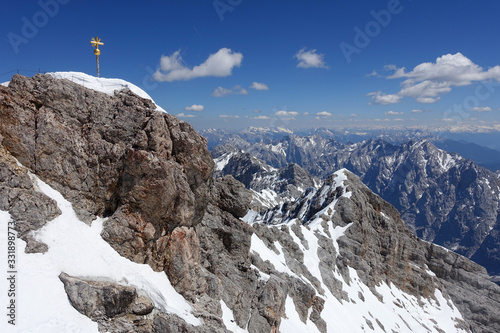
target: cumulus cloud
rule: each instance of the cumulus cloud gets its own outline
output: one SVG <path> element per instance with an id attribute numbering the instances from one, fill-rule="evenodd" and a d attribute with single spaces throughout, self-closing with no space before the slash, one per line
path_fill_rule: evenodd
<path id="1" fill-rule="evenodd" d="M 160 62 L 160 67 L 153 75 L 153 79 L 157 81 L 166 81 L 170 82 L 180 80 L 188 80 L 200 77 L 207 77 L 211 76 L 216 77 L 226 77 L 231 75 L 233 67 L 240 67 L 242 62 L 243 57 L 242 53 L 233 52 L 230 48 L 222 48 L 215 53 L 209 56 L 206 61 L 199 65 L 192 68 L 185 66 L 179 50 L 168 56 L 162 56 Z"/>
<path id="2" fill-rule="evenodd" d="M 218 116 L 221 118 L 232 119 L 236 119 L 241 118 L 237 115 L 228 115 L 222 114 Z"/>
<path id="3" fill-rule="evenodd" d="M 253 82 L 251 86 L 249 87 L 256 90 L 263 90 L 267 91 L 269 90 L 268 86 L 264 83 Z"/>
<path id="4" fill-rule="evenodd" d="M 353 113 L 349 115 L 351 116 L 349 117 L 355 117 L 359 116 L 355 113 Z"/>
<path id="5" fill-rule="evenodd" d="M 400 112 L 392 111 L 393 110 L 386 112 L 383 114 L 388 115 L 403 115 L 404 113 L 405 112 Z"/>
<path id="6" fill-rule="evenodd" d="M 419 109 L 415 109 L 410 112 L 412 113 L 424 113 L 432 111 L 429 109 L 423 110 Z"/>
<path id="7" fill-rule="evenodd" d="M 252 119 L 257 120 L 270 120 L 271 118 L 267 116 L 261 115 L 263 116 L 257 116 L 252 118 Z"/>
<path id="8" fill-rule="evenodd" d="M 204 107 L 205 106 L 201 105 L 194 104 L 190 106 L 187 106 L 183 109 L 186 111 L 194 111 L 199 112 L 204 111 Z"/>
<path id="9" fill-rule="evenodd" d="M 490 107 L 475 107 L 474 106 L 473 111 L 480 112 L 488 112 L 492 111 L 492 108 Z"/>
<path id="10" fill-rule="evenodd" d="M 323 111 L 316 113 L 316 116 L 328 117 L 333 115 L 332 114 L 326 111 Z"/>
<path id="11" fill-rule="evenodd" d="M 373 92 L 368 94 L 368 96 L 372 96 L 372 98 L 376 104 L 385 105 L 397 103 L 401 100 L 402 96 L 398 96 L 397 94 L 386 94 L 380 91 L 376 92 Z"/>
<path id="12" fill-rule="evenodd" d="M 280 110 L 282 111 L 278 111 L 273 115 L 280 116 L 297 116 L 298 114 L 299 113 L 294 111 L 290 111 Z"/>
<path id="13" fill-rule="evenodd" d="M 248 94 L 247 90 L 243 88 L 239 85 L 237 85 L 230 89 L 224 88 L 220 86 L 216 88 L 212 94 L 212 96 L 217 97 L 222 97 L 227 96 L 233 94 L 247 95 Z"/>
<path id="14" fill-rule="evenodd" d="M 177 116 L 177 117 L 182 118 L 193 118 L 197 116 L 190 114 L 179 113 Z"/>
<path id="15" fill-rule="evenodd" d="M 485 70 L 460 53 L 454 54 L 447 54 L 437 58 L 435 62 L 426 62 L 418 65 L 410 71 L 406 71 L 404 67 L 398 68 L 393 65 L 387 66 L 384 68 L 395 72 L 386 79 L 404 79 L 401 84 L 402 88 L 396 94 L 387 94 L 380 91 L 369 93 L 375 103 L 384 105 L 398 103 L 402 98 L 407 97 L 413 98 L 420 103 L 434 103 L 438 101 L 442 95 L 450 92 L 455 87 L 472 85 L 475 82 L 479 82 L 489 80 L 495 80 L 500 81 L 500 65 Z"/>
<path id="16" fill-rule="evenodd" d="M 299 51 L 294 56 L 299 62 L 296 67 L 303 68 L 328 68 L 327 64 L 325 63 L 323 54 L 318 54 L 316 48 L 308 51 L 304 48 Z"/>

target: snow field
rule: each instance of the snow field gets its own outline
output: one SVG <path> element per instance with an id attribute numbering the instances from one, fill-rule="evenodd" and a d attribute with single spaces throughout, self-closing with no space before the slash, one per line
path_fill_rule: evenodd
<path id="1" fill-rule="evenodd" d="M 376 287 L 377 293 L 381 295 L 381 300 L 360 279 L 357 273 L 353 268 L 349 267 L 349 278 L 347 282 L 336 268 L 332 273 L 337 280 L 343 283 L 342 288 L 348 299 L 339 301 L 330 291 L 324 283 L 319 266 L 320 262 L 318 255 L 318 236 L 322 235 L 331 239 L 339 257 L 339 248 L 337 240 L 343 236 L 352 223 L 344 227 L 338 226 L 334 227 L 332 222 L 328 220 L 328 232 L 331 237 L 323 230 L 322 219 L 317 217 L 307 226 L 301 226 L 301 231 L 308 246 L 304 245 L 292 230 L 290 234 L 304 255 L 304 263 L 312 275 L 318 278 L 324 291 L 322 295 L 318 289 L 318 295 L 326 300 L 321 316 L 326 323 L 328 332 L 443 332 L 466 332 L 455 327 L 457 320 L 463 320 L 462 316 L 450 300 L 445 299 L 441 292 L 437 289 L 434 295 L 435 300 L 416 297 L 405 293 L 393 285 L 382 283 Z M 282 248 L 275 241 L 274 245 L 280 252 L 279 256 L 254 234 L 252 238 L 251 251 L 257 252 L 264 261 L 269 260 L 276 270 L 294 277 L 298 276 L 286 264 Z M 287 296 L 286 303 L 286 318 L 282 319 L 280 328 L 281 332 L 319 332 L 315 324 L 308 319 L 305 323 L 301 321 L 291 298 Z M 344 186 L 344 196 L 350 198 L 351 193 L 345 191 L 344 180 L 346 180 L 345 173 L 341 170 L 337 175 L 335 186 Z M 329 209 L 333 210 L 337 200 L 335 200 L 315 216 L 320 216 Z M 307 281 L 306 276 L 300 276 L 300 280 Z M 295 219 L 286 223 L 296 223 Z M 327 188 L 321 194 L 326 195 Z"/>
<path id="2" fill-rule="evenodd" d="M 114 282 L 135 287 L 138 293 L 145 295 L 151 299 L 155 307 L 165 312 L 176 314 L 190 324 L 196 326 L 203 323 L 191 313 L 192 309 L 188 302 L 173 288 L 165 273 L 153 271 L 149 265 L 135 263 L 119 255 L 100 235 L 104 220 L 99 218 L 93 221 L 91 227 L 78 219 L 70 203 L 60 194 L 35 176 L 29 174 L 38 190 L 55 200 L 62 214 L 35 232 L 35 238 L 47 244 L 49 249 L 45 254 L 24 254 L 25 242 L 19 239 L 17 252 L 18 264 L 18 296 L 17 301 L 19 305 L 18 322 L 14 330 L 8 327 L 1 332 L 98 332 L 97 324 L 73 308 L 64 290 L 64 286 L 58 277 L 61 272 L 84 279 Z M 1 240 L 3 245 L 6 238 L 6 226 L 10 218 L 7 212 L 0 212 Z M 1 278 L 3 291 L 5 281 Z M 1 322 L 0 327 L 4 326 L 5 321 Z"/>

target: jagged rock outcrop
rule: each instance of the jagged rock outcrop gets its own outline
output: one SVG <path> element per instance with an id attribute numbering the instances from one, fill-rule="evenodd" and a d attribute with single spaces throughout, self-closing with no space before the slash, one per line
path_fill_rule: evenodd
<path id="1" fill-rule="evenodd" d="M 153 325 L 153 321 L 146 316 L 154 310 L 152 302 L 147 297 L 138 295 L 134 287 L 119 285 L 115 283 L 99 281 L 93 281 L 72 277 L 65 273 L 61 273 L 59 276 L 64 285 L 65 290 L 73 307 L 83 314 L 95 321 L 99 321 L 104 329 L 119 332 L 127 331 L 140 332 L 151 332 Z"/>
<path id="2" fill-rule="evenodd" d="M 0 146 L 0 211 L 1 210 L 10 212 L 16 224 L 18 235 L 27 242 L 26 252 L 30 253 L 46 251 L 47 246 L 35 240 L 29 232 L 40 228 L 47 222 L 53 219 L 61 213 L 54 201 L 38 191 L 36 189 L 26 170 L 18 165 L 14 157 L 2 146 Z M 0 145 L 2 144 L 2 137 L 0 134 Z"/>
<path id="3" fill-rule="evenodd" d="M 437 148 L 427 140 L 410 141 L 400 145 L 391 144 L 381 139 L 370 139 L 362 142 L 345 144 L 328 137 L 316 134 L 308 136 L 289 135 L 271 142 L 249 142 L 231 137 L 232 151 L 243 150 L 238 154 L 251 154 L 252 158 L 261 160 L 262 168 L 283 167 L 290 163 L 296 163 L 315 176 L 324 177 L 341 168 L 346 168 L 357 174 L 368 187 L 396 207 L 409 227 L 417 236 L 445 247 L 470 258 L 486 267 L 491 275 L 500 275 L 500 242 L 495 233 L 500 217 L 500 183 L 497 175 L 454 153 L 449 153 Z M 238 173 L 245 171 L 229 167 L 226 174 L 231 174 L 239 180 Z M 214 148 L 215 154 L 220 154 L 225 142 L 222 138 L 220 148 Z M 276 188 L 276 197 L 280 195 Z"/>
<path id="4" fill-rule="evenodd" d="M 241 182 L 254 193 L 253 197 L 252 208 L 256 210 L 264 210 L 285 202 L 293 200 L 300 196 L 305 189 L 312 187 L 316 187 L 319 183 L 319 179 L 310 175 L 309 173 L 298 165 L 293 163 L 279 169 L 276 169 L 268 165 L 263 161 L 249 154 L 236 151 L 231 151 L 218 155 L 215 159 L 216 166 L 215 175 L 218 176 L 231 175 Z"/>
<path id="5" fill-rule="evenodd" d="M 247 213 L 252 200 L 252 196 L 250 192 L 244 190 L 243 184 L 236 180 L 230 175 L 216 179 L 212 192 L 212 195 L 219 208 L 232 214 L 237 218 L 244 217 Z"/>
<path id="6" fill-rule="evenodd" d="M 306 248 L 311 246 L 310 239 L 305 238 L 302 233 L 307 232 L 302 225 L 321 225 L 322 232 L 316 234 L 318 245 L 317 255 L 321 258 L 319 265 L 323 284 L 337 299 L 349 302 L 354 302 L 343 290 L 342 277 L 346 282 L 353 278 L 350 268 L 354 268 L 361 281 L 370 288 L 373 294 L 382 297 L 378 292 L 377 286 L 381 283 L 391 283 L 411 295 L 416 295 L 422 299 L 434 298 L 437 290 L 446 290 L 450 298 L 464 316 L 465 322 L 457 321 L 457 325 L 473 332 L 494 332 L 500 328 L 500 320 L 495 316 L 481 317 L 487 313 L 494 313 L 500 306 L 500 288 L 491 282 L 484 268 L 459 255 L 438 246 L 423 241 L 414 236 L 407 228 L 394 207 L 380 198 L 360 182 L 358 177 L 346 170 L 329 177 L 321 188 L 307 192 L 295 202 L 283 207 L 276 207 L 274 213 L 264 214 L 257 218 L 263 224 L 268 223 L 278 225 L 285 223 L 291 227 L 270 233 L 268 228 L 254 228 L 260 237 L 269 241 L 268 247 L 279 242 L 283 250 L 287 266 L 297 274 L 306 277 L 321 295 L 318 281 L 304 273 L 309 269 L 303 266 L 303 258 L 296 242 L 290 241 L 290 236 L 298 237 Z M 333 234 L 338 227 L 345 228 L 344 236 L 337 239 L 332 243 Z M 265 266 L 256 261 L 255 265 L 263 272 L 267 272 Z M 336 226 L 332 231 L 329 222 Z"/>
<path id="7" fill-rule="evenodd" d="M 24 237 L 29 242 L 29 233 L 60 213 L 52 200 L 41 195 L 23 167 L 16 168 L 16 160 L 64 195 L 72 203 L 80 218 L 88 221 L 95 216 L 105 216 L 101 236 L 120 254 L 136 263 L 147 264 L 157 271 L 163 271 L 174 288 L 190 306 L 189 322 L 166 306 L 162 297 L 146 297 L 141 283 L 129 287 L 126 277 L 119 283 L 97 277 L 60 275 L 70 302 L 79 311 L 98 323 L 100 331 L 121 332 L 210 332 L 245 331 L 256 333 L 296 330 L 321 332 L 338 331 L 418 331 L 499 332 L 500 287 L 489 282 L 484 269 L 459 255 L 418 239 L 409 232 L 396 209 L 369 190 L 356 176 L 344 169 L 330 176 L 319 189 L 310 187 L 297 199 L 279 206 L 267 214 L 254 213 L 261 223 L 246 224 L 241 218 L 249 209 L 251 193 L 231 176 L 213 180 L 214 164 L 203 139 L 187 124 L 167 114 L 156 112 L 152 104 L 125 90 L 109 96 L 49 76 L 37 75 L 32 79 L 16 76 L 7 89 L 0 86 L 0 141 L 3 145 L 0 175 L 0 204 L 24 230 Z M 49 206 L 40 210 L 38 220 L 31 221 L 28 209 L 40 202 Z M 282 171 L 293 177 L 302 173 L 294 165 Z"/>
<path id="8" fill-rule="evenodd" d="M 132 287 L 122 286 L 116 284 L 97 281 L 87 281 L 70 276 L 64 273 L 60 275 L 60 280 L 64 283 L 65 289 L 72 304 L 78 311 L 94 320 L 114 317 L 118 315 L 122 315 L 133 312 L 132 305 L 137 298 L 136 290 Z M 153 310 L 151 305 L 149 312 Z"/>
<path id="9" fill-rule="evenodd" d="M 143 99 L 128 91 L 121 91 L 112 96 L 88 89 L 66 80 L 57 80 L 48 75 L 37 75 L 30 79 L 16 74 L 7 87 L 0 87 L 0 133 L 3 137 L 3 146 L 21 163 L 60 192 L 73 203 L 77 212 L 82 219 L 89 221 L 96 216 L 111 216 L 104 228 L 103 237 L 121 254 L 137 262 L 149 262 L 157 270 L 163 270 L 165 265 L 164 248 L 169 241 L 164 237 L 178 227 L 192 227 L 199 223 L 203 217 L 212 181 L 213 163 L 206 147 L 206 141 L 195 132 L 190 125 L 170 115 L 155 111 L 155 104 L 150 100 Z M 33 224 L 33 230 L 40 226 Z"/>

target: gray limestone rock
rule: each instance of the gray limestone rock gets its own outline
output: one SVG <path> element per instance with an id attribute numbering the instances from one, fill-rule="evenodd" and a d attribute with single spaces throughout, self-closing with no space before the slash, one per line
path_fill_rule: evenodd
<path id="1" fill-rule="evenodd" d="M 252 198 L 251 192 L 244 187 L 243 184 L 236 180 L 230 175 L 216 179 L 212 191 L 212 196 L 214 201 L 221 210 L 229 212 L 237 218 L 243 217 L 247 214 Z"/>
<path id="2" fill-rule="evenodd" d="M 59 277 L 64 284 L 65 289 L 71 303 L 78 311 L 95 321 L 102 320 L 125 314 L 129 312 L 130 308 L 137 296 L 135 288 L 123 286 L 114 283 L 84 280 L 70 276 L 62 272 Z"/>
<path id="3" fill-rule="evenodd" d="M 96 216 L 111 216 L 111 221 L 105 225 L 103 236 L 118 252 L 137 262 L 149 261 L 156 270 L 162 270 L 165 259 L 162 251 L 163 237 L 179 226 L 193 227 L 201 221 L 209 198 L 212 181 L 213 161 L 206 147 L 206 140 L 197 134 L 190 125 L 170 115 L 156 111 L 153 101 L 138 97 L 129 90 L 118 91 L 112 96 L 85 88 L 67 80 L 54 79 L 50 75 L 39 75 L 29 78 L 18 75 L 13 77 L 8 87 L 0 87 L 0 133 L 3 147 L 21 163 L 43 180 L 60 192 L 72 203 L 81 220 L 89 222 Z M 20 229 L 22 233 L 39 228 L 42 221 L 26 229 L 20 222 Z M 23 205 L 29 204 L 29 200 L 16 200 Z M 136 221 L 141 225 L 142 231 L 135 228 Z M 9 191 L 9 196 L 16 196 L 15 191 Z M 29 248 L 41 248 L 35 244 Z M 23 208 L 15 208 L 16 213 Z"/>
<path id="4" fill-rule="evenodd" d="M 438 246 L 420 240 L 408 230 L 394 207 L 376 195 L 360 182 L 359 178 L 346 170 L 341 170 L 348 177 L 343 186 L 349 191 L 348 198 L 342 195 L 343 191 L 335 186 L 335 174 L 326 180 L 324 185 L 313 194 L 305 193 L 291 207 L 303 207 L 299 209 L 293 209 L 286 214 L 269 214 L 273 224 L 283 223 L 304 215 L 304 224 L 318 217 L 318 212 L 337 200 L 334 208 L 331 213 L 323 214 L 321 218 L 332 221 L 338 226 L 350 225 L 344 236 L 337 239 L 340 252 L 336 260 L 332 257 L 336 252 L 330 239 L 322 236 L 318 238 L 321 278 L 335 296 L 341 301 L 350 301 L 342 291 L 342 283 L 352 281 L 347 268 L 353 267 L 362 281 L 370 288 L 371 292 L 381 298 L 374 287 L 381 282 L 390 283 L 408 294 L 423 298 L 433 298 L 436 290 L 440 290 L 450 298 L 466 319 L 461 325 L 472 332 L 494 332 L 500 329 L 498 318 L 495 314 L 500 307 L 500 288 L 489 281 L 485 269 L 464 257 Z M 271 243 L 281 238 L 275 233 L 278 228 L 274 227 L 272 232 L 259 233 L 260 237 Z M 334 268 L 342 274 L 344 281 L 339 281 L 330 273 Z M 287 243 L 280 240 L 283 250 L 287 249 Z M 288 265 L 294 272 L 298 272 L 293 265 Z M 255 231 L 260 231 L 261 227 L 254 226 Z M 264 271 L 257 261 L 255 265 Z M 296 303 L 297 312 L 302 311 Z M 380 323 L 370 320 L 373 325 Z M 281 220 L 276 217 L 281 215 Z"/>
<path id="5" fill-rule="evenodd" d="M 358 175 L 369 188 L 396 207 L 401 213 L 403 219 L 412 232 L 422 239 L 441 245 L 484 265 L 492 276 L 500 275 L 500 238 L 497 231 L 500 218 L 500 181 L 498 175 L 455 153 L 441 150 L 427 140 L 411 141 L 398 145 L 392 144 L 381 139 L 370 139 L 356 143 L 343 143 L 335 140 L 330 133 L 303 136 L 295 135 L 284 135 L 277 139 L 263 140 L 256 135 L 244 136 L 240 133 L 231 135 L 225 132 L 219 138 L 214 130 L 207 136 L 221 145 L 213 149 L 214 156 L 220 156 L 223 148 L 230 144 L 230 153 L 238 152 L 236 156 L 247 156 L 246 161 L 259 161 L 258 169 L 282 168 L 292 163 L 298 164 L 312 175 L 325 178 L 338 169 L 346 168 Z M 249 168 L 233 167 L 228 163 L 226 172 L 243 181 L 247 187 L 258 191 L 260 185 L 247 183 Z M 276 196 L 288 196 L 288 190 L 281 193 L 275 185 Z"/>
<path id="6" fill-rule="evenodd" d="M 101 235 L 118 253 L 138 263 L 149 264 L 155 271 L 164 271 L 174 287 L 192 306 L 194 315 L 203 320 L 202 325 L 194 327 L 177 316 L 154 309 L 152 302 L 134 288 L 113 283 L 59 275 L 71 303 L 77 310 L 98 322 L 100 331 L 122 332 L 227 332 L 222 317 L 221 301 L 232 311 L 236 325 L 250 332 L 278 332 L 287 312 L 295 310 L 302 321 L 311 320 L 321 332 L 329 332 L 324 311 L 327 291 L 331 292 L 338 302 L 365 302 L 362 294 L 355 300 L 350 299 L 343 286 L 354 283 L 352 268 L 373 294 L 382 299 L 375 287 L 381 283 L 390 284 L 419 299 L 432 299 L 437 289 L 458 307 L 465 320 L 457 324 L 472 332 L 499 332 L 500 324 L 497 314 L 500 307 L 500 287 L 490 282 L 484 269 L 462 256 L 418 239 L 406 227 L 397 210 L 372 192 L 352 173 L 342 170 L 347 180 L 338 185 L 338 174 L 328 177 L 320 189 L 308 188 L 296 199 L 261 215 L 264 223 L 249 225 L 239 219 L 250 207 L 250 197 L 244 186 L 230 177 L 213 181 L 213 162 L 203 139 L 186 123 L 166 114 L 156 112 L 152 103 L 126 91 L 107 96 L 63 80 L 37 74 L 33 79 L 15 76 L 8 88 L 0 87 L 0 167 L 0 209 L 8 209 L 24 233 L 31 249 L 44 250 L 29 234 L 58 214 L 57 205 L 37 192 L 25 169 L 16 166 L 15 158 L 71 201 L 81 217 L 88 220 L 97 215 L 107 216 Z M 279 270 L 256 251 L 252 239 L 284 260 Z M 360 325 L 385 330 L 383 320 L 372 316 Z M 304 251 L 315 248 L 318 267 L 308 267 Z M 312 158 L 313 151 L 291 150 L 285 147 L 288 153 L 305 161 Z M 305 177 L 298 168 L 292 166 L 282 171 L 283 175 L 296 179 Z M 476 178 L 462 175 L 456 183 L 466 188 Z M 334 238 L 332 227 L 349 227 L 341 237 Z M 313 235 L 308 225 L 313 219 L 318 227 Z M 292 301 L 294 309 L 286 309 L 287 299 Z M 39 201 L 48 207 L 35 210 Z M 315 146 L 311 140 L 300 144 Z M 370 168 L 368 160 L 362 167 Z"/>
<path id="7" fill-rule="evenodd" d="M 0 146 L 0 210 L 8 211 L 16 225 L 16 229 L 20 238 L 27 242 L 26 253 L 46 252 L 47 246 L 33 238 L 31 231 L 37 230 L 56 217 L 61 213 L 55 201 L 45 195 L 37 190 L 36 186 L 28 174 L 28 170 L 17 164 L 16 159 L 4 148 Z"/>

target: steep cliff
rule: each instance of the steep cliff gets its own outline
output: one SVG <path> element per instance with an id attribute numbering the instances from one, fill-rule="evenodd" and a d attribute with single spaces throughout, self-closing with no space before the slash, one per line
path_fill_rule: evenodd
<path id="1" fill-rule="evenodd" d="M 439 149 L 427 140 L 411 141 L 401 144 L 393 144 L 381 139 L 369 139 L 361 142 L 345 144 L 335 140 L 328 134 L 324 137 L 317 133 L 309 136 L 288 135 L 271 142 L 261 141 L 257 142 L 238 140 L 236 133 L 230 138 L 231 148 L 224 144 L 213 149 L 216 158 L 226 146 L 234 151 L 250 154 L 268 167 L 283 167 L 290 163 L 296 163 L 315 176 L 326 177 L 340 168 L 347 168 L 355 174 L 372 190 L 397 208 L 409 228 L 420 238 L 443 246 L 484 265 L 492 276 L 500 275 L 500 240 L 496 232 L 500 218 L 500 182 L 494 173 L 457 154 Z M 227 168 L 227 172 L 238 178 L 238 167 Z"/>
<path id="2" fill-rule="evenodd" d="M 285 203 L 266 215 L 249 209 L 253 195 L 243 185 L 230 176 L 213 180 L 214 163 L 203 139 L 186 123 L 156 109 L 153 103 L 128 91 L 118 91 L 111 95 L 84 88 L 80 85 L 46 75 L 30 78 L 15 76 L 7 87 L 0 87 L 0 223 L 15 221 L 20 237 L 19 248 L 28 253 L 18 253 L 25 265 L 18 271 L 23 284 L 24 315 L 19 318 L 19 327 L 28 331 L 42 331 L 179 332 L 366 332 L 430 331 L 435 332 L 499 332 L 500 287 L 490 282 L 484 269 L 465 258 L 419 239 L 409 232 L 396 209 L 372 192 L 347 170 L 341 170 L 330 176 L 319 189 L 311 188 L 298 198 Z M 56 308 L 46 309 L 49 297 Z"/>

